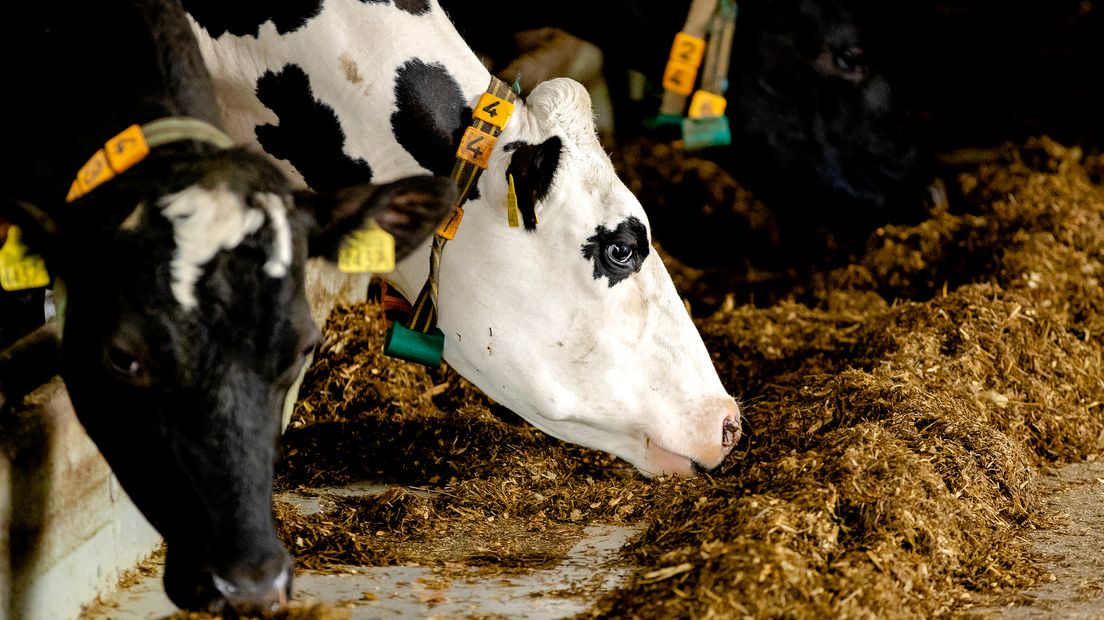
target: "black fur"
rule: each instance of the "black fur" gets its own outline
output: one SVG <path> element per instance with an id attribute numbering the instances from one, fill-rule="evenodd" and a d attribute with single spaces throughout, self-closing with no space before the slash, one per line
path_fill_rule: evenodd
<path id="1" fill-rule="evenodd" d="M 651 248 L 645 226 L 633 215 L 620 222 L 613 231 L 599 224 L 594 233 L 581 248 L 583 257 L 594 262 L 593 276 L 596 280 L 606 276 L 610 288 L 639 271 Z"/>
<path id="2" fill-rule="evenodd" d="M 455 161 L 455 152 L 465 129 L 471 122 L 472 109 L 466 105 L 465 98 L 459 84 L 443 65 L 436 63 L 428 64 L 420 59 L 415 58 L 406 61 L 397 69 L 395 78 L 396 110 L 391 116 L 392 130 L 399 144 L 411 154 L 419 164 L 438 175 L 449 175 Z M 469 199 L 479 198 L 477 188 L 473 187 Z"/>
<path id="3" fill-rule="evenodd" d="M 533 145 L 521 142 L 515 142 L 505 145 L 504 151 L 514 153 L 506 172 L 507 180 L 513 175 L 518 206 L 526 231 L 534 231 L 537 225 L 535 210 L 536 204 L 546 196 L 552 184 L 562 150 L 560 137 L 554 136 L 539 145 Z"/>
<path id="4" fill-rule="evenodd" d="M 431 7 L 429 0 L 394 0 L 394 5 L 398 8 L 414 15 L 423 15 L 430 11 Z M 392 0 L 361 0 L 362 2 L 371 3 L 387 3 Z"/>
<path id="5" fill-rule="evenodd" d="M 279 34 L 285 34 L 293 32 L 304 26 L 309 20 L 317 16 L 321 10 L 322 0 L 280 0 L 275 2 L 267 0 L 233 0 L 229 2 L 217 0 L 181 0 L 185 9 L 212 37 L 217 38 L 226 33 L 238 36 L 258 36 L 261 25 L 271 21 Z"/>
<path id="6" fill-rule="evenodd" d="M 349 157 L 344 151 L 345 136 L 335 113 L 330 107 L 314 98 L 306 74 L 298 65 L 288 64 L 278 74 L 268 71 L 257 80 L 256 93 L 259 100 L 277 115 L 280 124 L 258 126 L 255 131 L 259 142 L 266 152 L 275 157 L 287 160 L 302 174 L 307 184 L 316 191 L 331 192 L 348 185 L 370 182 L 373 175 L 370 165 L 362 159 Z"/>

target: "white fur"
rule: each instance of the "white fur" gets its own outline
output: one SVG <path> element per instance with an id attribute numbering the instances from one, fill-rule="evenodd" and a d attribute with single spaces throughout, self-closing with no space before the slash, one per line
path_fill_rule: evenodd
<path id="1" fill-rule="evenodd" d="M 552 80 L 535 88 L 527 102 L 518 105 L 498 144 L 519 140 L 534 144 L 556 135 L 563 139 L 563 151 L 551 191 L 538 207 L 540 225 L 535 232 L 507 227 L 505 170 L 512 155 L 497 147 L 479 183 L 480 198 L 465 205 L 466 215 L 457 236 L 444 250 L 440 286 L 439 326 L 446 335 L 445 360 L 492 398 L 553 436 L 617 454 L 646 473 L 689 472 L 691 460 L 712 467 L 728 452 L 721 444 L 723 419 L 740 415 L 738 407 L 722 386 L 703 343 L 658 256 L 652 251 L 639 273 L 610 288 L 605 278 L 594 279 L 592 263 L 582 256 L 581 247 L 600 224 L 612 229 L 630 215 L 648 225 L 642 206 L 618 178 L 597 139 L 588 93 L 571 80 Z M 253 94 L 257 77 L 293 61 L 307 73 L 314 96 L 334 108 L 346 137 L 345 153 L 368 161 L 378 182 L 426 172 L 391 134 L 391 115 L 395 108 L 395 70 L 411 57 L 446 66 L 472 107 L 487 87 L 490 76 L 435 3 L 429 15 L 414 16 L 388 4 L 343 0 L 326 0 L 321 13 L 296 32 L 281 36 L 269 22 L 256 38 L 224 35 L 216 41 L 197 29 L 201 50 L 215 79 L 229 130 L 237 140 L 255 143 L 255 125 L 276 121 Z M 408 297 L 418 292 L 428 271 L 428 243 L 397 266 L 392 280 Z M 358 79 L 347 78 L 352 65 Z M 275 162 L 291 172 L 288 162 Z"/>
<path id="2" fill-rule="evenodd" d="M 186 309 L 193 309 L 197 304 L 195 286 L 206 264 L 220 251 L 236 248 L 245 237 L 258 231 L 266 220 L 266 211 L 274 229 L 274 246 L 272 255 L 263 268 L 270 277 L 283 277 L 290 265 L 291 253 L 290 234 L 282 201 L 276 196 L 262 193 L 256 197 L 264 206 L 264 211 L 246 206 L 240 195 L 221 185 L 212 189 L 194 185 L 179 192 L 165 196 L 160 203 L 162 213 L 173 225 L 176 248 L 170 267 L 172 275 L 171 289 L 176 300 Z M 272 201 L 279 201 L 279 209 Z"/>
<path id="3" fill-rule="evenodd" d="M 257 193 L 254 198 L 261 204 L 273 229 L 274 240 L 273 254 L 264 266 L 266 274 L 274 278 L 280 278 L 285 276 L 292 261 L 292 248 L 291 231 L 287 216 L 287 209 L 286 204 L 282 198 L 274 193 Z"/>

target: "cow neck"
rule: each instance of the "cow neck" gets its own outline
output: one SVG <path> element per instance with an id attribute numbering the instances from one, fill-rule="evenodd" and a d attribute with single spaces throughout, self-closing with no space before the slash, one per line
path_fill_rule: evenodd
<path id="1" fill-rule="evenodd" d="M 132 125 L 107 141 L 103 147 L 95 152 L 80 169 L 71 185 L 66 201 L 71 203 L 133 166 L 147 157 L 152 149 L 175 142 L 194 141 L 211 145 L 219 149 L 226 149 L 234 144 L 233 140 L 218 128 L 204 121 L 189 117 L 163 117 L 142 125 Z"/>
<path id="2" fill-rule="evenodd" d="M 443 335 L 436 325 L 440 263 L 445 244 L 456 236 L 463 214 L 463 205 L 487 165 L 498 138 L 512 115 L 518 95 L 506 83 L 492 76 L 488 87 L 473 109 L 471 124 L 466 129 L 456 150 L 455 161 L 450 177 L 455 181 L 459 190 L 454 211 L 441 227 L 435 233 L 431 248 L 429 274 L 413 306 L 412 313 L 405 325 L 392 324 L 388 332 L 385 347 L 386 355 L 431 366 L 439 365 L 443 351 Z M 507 200 L 512 204 L 517 204 L 512 193 Z"/>

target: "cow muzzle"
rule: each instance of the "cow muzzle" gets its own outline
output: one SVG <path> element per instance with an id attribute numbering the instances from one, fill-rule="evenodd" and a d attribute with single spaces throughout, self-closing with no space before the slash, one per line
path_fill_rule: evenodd
<path id="1" fill-rule="evenodd" d="M 665 436 L 646 436 L 645 466 L 640 468 L 648 474 L 673 474 L 691 476 L 710 471 L 718 466 L 741 438 L 741 417 L 739 407 L 732 398 L 713 398 L 696 408 L 693 414 L 694 424 L 681 427 Z"/>
<path id="2" fill-rule="evenodd" d="M 292 581 L 292 560 L 285 552 L 257 566 L 249 566 L 227 571 L 222 575 L 211 573 L 212 581 L 222 600 L 214 604 L 218 607 L 229 607 L 238 613 L 265 613 L 278 610 L 286 604 L 290 597 Z"/>

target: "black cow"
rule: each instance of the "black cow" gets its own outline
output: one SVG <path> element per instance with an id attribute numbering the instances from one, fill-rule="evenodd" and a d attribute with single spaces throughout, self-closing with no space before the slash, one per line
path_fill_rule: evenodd
<path id="1" fill-rule="evenodd" d="M 867 60 L 860 31 L 852 14 L 836 0 L 747 0 L 740 2 L 730 66 L 727 115 L 733 134 L 733 146 L 706 151 L 774 210 L 783 227 L 811 234 L 822 227 L 845 235 L 862 235 L 879 223 L 917 221 L 926 211 L 928 170 L 922 165 L 918 147 L 884 77 Z M 635 0 L 568 0 L 556 3 L 525 3 L 486 19 L 482 5 L 464 0 L 440 0 L 464 36 L 475 47 L 510 61 L 509 33 L 539 27 L 561 28 L 602 48 L 607 67 L 639 69 L 659 85 L 675 33 L 681 29 L 690 6 L 689 0 L 639 2 Z M 614 103 L 617 115 L 627 112 L 623 101 Z M 625 137 L 627 124 L 618 120 L 618 134 Z M 645 106 L 654 115 L 659 98 Z"/>
<path id="2" fill-rule="evenodd" d="M 6 86 L 3 115 L 0 217 L 21 226 L 29 246 L 42 255 L 64 294 L 62 304 L 61 372 L 77 415 L 136 504 L 167 541 L 165 588 L 173 602 L 184 608 L 270 607 L 286 599 L 290 589 L 290 557 L 276 537 L 271 509 L 273 467 L 284 399 L 320 338 L 303 289 L 307 255 L 335 256 L 343 237 L 373 215 L 394 236 L 400 258 L 421 242 L 450 206 L 455 192 L 447 178 L 415 177 L 384 186 L 356 186 L 328 196 L 291 191 L 285 177 L 263 156 L 224 144 L 211 84 L 183 10 L 175 0 L 122 1 L 21 3 L 5 16 L 2 59 Z M 112 138 L 133 124 L 144 125 L 170 116 L 197 120 L 160 124 L 162 142 L 129 168 L 94 188 L 100 158 L 128 153 L 135 143 Z M 31 345 L 37 359 L 52 360 L 39 337 Z M 79 169 L 82 184 L 65 198 Z M 0 370 L 10 371 L 14 363 L 0 355 Z M 19 384 L 10 377 L 0 377 L 0 385 Z"/>

